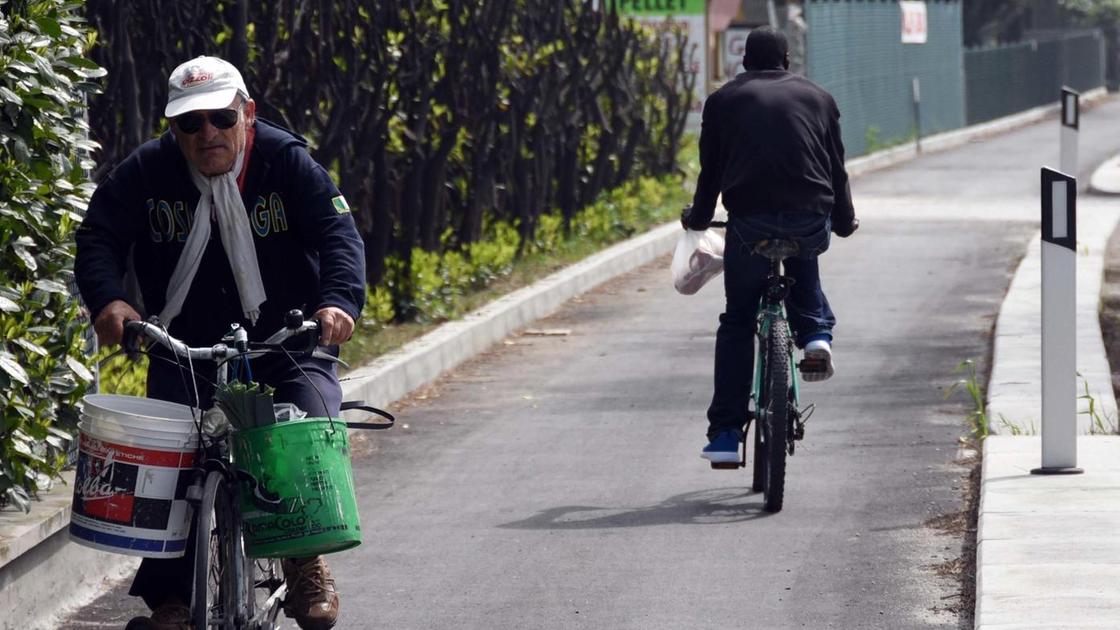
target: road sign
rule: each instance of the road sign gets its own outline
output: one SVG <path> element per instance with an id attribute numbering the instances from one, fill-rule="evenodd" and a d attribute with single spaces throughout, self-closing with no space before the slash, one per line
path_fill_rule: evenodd
<path id="1" fill-rule="evenodd" d="M 927 8 L 925 1 L 901 0 L 899 4 L 901 12 L 901 43 L 906 44 L 927 44 L 928 36 Z"/>

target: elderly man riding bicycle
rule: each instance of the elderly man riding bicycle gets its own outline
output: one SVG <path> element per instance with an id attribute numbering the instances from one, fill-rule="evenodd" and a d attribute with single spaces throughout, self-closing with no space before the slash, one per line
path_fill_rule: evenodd
<path id="1" fill-rule="evenodd" d="M 215 57 L 199 57 L 182 64 L 171 73 L 165 114 L 171 123 L 169 131 L 137 148 L 97 187 L 77 236 L 76 275 L 83 299 L 92 314 L 100 343 L 120 344 L 124 321 L 157 314 L 170 333 L 192 346 L 213 342 L 234 323 L 243 324 L 252 340 L 261 340 L 283 325 L 285 313 L 294 308 L 313 313 L 322 326 L 321 342 L 337 357 L 337 345 L 349 339 L 364 302 L 364 248 L 346 201 L 322 167 L 309 156 L 304 138 L 256 116 L 255 105 L 237 68 Z M 303 357 L 297 366 L 284 357 L 253 360 L 254 380 L 275 387 L 275 402 L 290 402 L 314 416 L 338 416 L 342 392 L 332 361 Z M 193 549 L 184 558 L 169 560 L 144 559 L 129 594 L 142 597 L 154 613 L 131 620 L 128 630 L 176 630 L 188 627 Z M 284 609 L 304 630 L 332 628 L 338 618 L 339 602 L 330 571 L 321 557 L 285 560 L 283 569 L 291 591 Z M 148 371 L 147 396 L 207 408 L 214 392 L 200 383 L 198 394 L 184 382 L 174 362 L 154 361 Z M 140 296 L 129 296 L 123 281 L 130 255 Z M 195 364 L 196 373 L 208 369 Z"/>

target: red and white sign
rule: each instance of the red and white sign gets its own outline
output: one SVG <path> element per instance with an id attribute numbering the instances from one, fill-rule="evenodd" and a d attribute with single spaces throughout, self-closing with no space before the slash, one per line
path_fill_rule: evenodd
<path id="1" fill-rule="evenodd" d="M 900 0 L 899 4 L 901 11 L 901 43 L 906 44 L 922 44 L 927 43 L 928 35 L 927 6 L 925 1 L 905 0 Z"/>

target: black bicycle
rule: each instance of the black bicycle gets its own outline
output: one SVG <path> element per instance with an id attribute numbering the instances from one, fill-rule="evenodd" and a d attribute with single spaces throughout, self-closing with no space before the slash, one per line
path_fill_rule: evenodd
<path id="1" fill-rule="evenodd" d="M 186 499 L 194 508 L 195 547 L 192 597 L 190 602 L 192 625 L 198 630 L 274 630 L 288 589 L 278 561 L 272 558 L 256 559 L 246 557 L 239 494 L 258 485 L 247 472 L 238 468 L 231 458 L 229 426 L 211 426 L 207 413 L 197 420 L 200 454 L 192 483 L 187 490 Z M 319 322 L 304 320 L 302 312 L 295 310 L 286 314 L 285 327 L 263 342 L 249 342 L 246 330 L 235 323 L 219 343 L 210 347 L 192 348 L 172 336 L 157 322 L 127 321 L 125 347 L 132 357 L 138 353 L 137 337 L 141 336 L 170 350 L 184 373 L 195 379 L 193 361 L 217 361 L 216 387 L 228 383 L 229 364 L 235 359 L 248 359 L 268 354 L 281 354 L 290 357 L 311 356 L 342 362 L 317 348 L 320 331 Z M 341 409 L 358 409 L 385 417 L 388 423 L 347 422 L 349 428 L 388 429 L 395 421 L 391 414 L 358 402 L 346 402 Z M 293 337 L 305 337 L 309 342 L 293 351 L 284 344 Z"/>

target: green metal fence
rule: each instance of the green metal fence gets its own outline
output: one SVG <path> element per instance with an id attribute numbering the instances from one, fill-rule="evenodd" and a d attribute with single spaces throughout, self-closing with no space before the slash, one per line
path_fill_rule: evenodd
<path id="1" fill-rule="evenodd" d="M 805 4 L 805 16 L 808 23 L 807 76 L 831 92 L 840 107 L 844 144 L 850 157 L 912 138 L 916 129 L 911 84 L 916 77 L 920 83 L 921 105 L 920 127 L 922 135 L 958 128 L 965 124 L 963 47 L 961 27 L 961 5 L 959 0 L 932 0 L 927 3 L 928 38 L 925 44 L 901 44 L 901 9 L 896 1 L 839 2 L 834 0 L 808 0 Z"/>
<path id="2" fill-rule="evenodd" d="M 974 124 L 1057 101 L 1063 84 L 1084 92 L 1104 85 L 1104 39 L 1098 30 L 992 47 L 969 49 L 964 52 L 966 87 L 966 119 L 968 124 Z"/>

